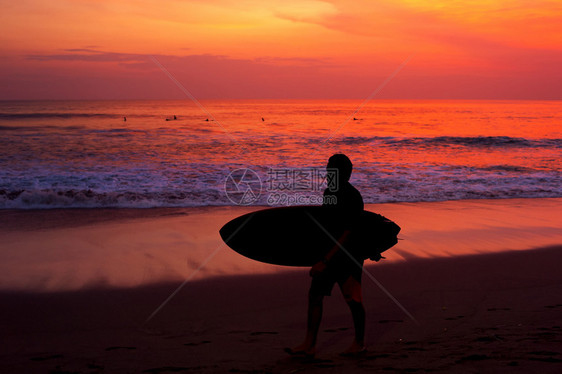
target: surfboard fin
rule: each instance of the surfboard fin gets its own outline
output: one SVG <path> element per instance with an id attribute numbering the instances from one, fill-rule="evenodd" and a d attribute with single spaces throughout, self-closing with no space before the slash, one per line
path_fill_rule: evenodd
<path id="1" fill-rule="evenodd" d="M 377 262 L 381 260 L 382 259 L 386 259 L 386 257 L 384 257 L 379 253 L 378 253 L 374 255 L 369 258 L 371 260 Z"/>

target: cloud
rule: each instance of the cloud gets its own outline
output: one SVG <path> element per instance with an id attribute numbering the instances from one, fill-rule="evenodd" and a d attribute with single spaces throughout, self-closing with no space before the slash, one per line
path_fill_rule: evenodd
<path id="1" fill-rule="evenodd" d="M 366 98 L 397 68 L 401 61 L 374 59 L 363 65 L 346 64 L 339 60 L 312 58 L 265 56 L 244 59 L 212 54 L 170 55 L 153 55 L 177 80 L 197 98 L 273 98 Z M 83 47 L 66 49 L 54 54 L 30 54 L 19 63 L 12 60 L 0 61 L 0 99 L 185 99 L 184 94 L 154 62 L 149 54 L 112 52 L 101 49 Z M 464 61 L 464 56 L 438 55 L 440 65 L 426 55 L 416 56 L 382 91 L 376 98 L 493 99 L 562 99 L 562 75 L 559 68 L 562 63 L 561 51 L 529 48 L 490 47 L 478 52 L 481 63 L 472 60 Z"/>
<path id="2" fill-rule="evenodd" d="M 87 48 L 72 48 L 63 50 L 64 53 L 48 54 L 33 54 L 25 56 L 28 60 L 43 61 L 74 61 L 97 62 L 107 63 L 108 62 L 139 62 L 149 60 L 152 55 L 148 54 L 142 54 L 111 52 Z M 250 59 L 236 59 L 223 55 L 200 54 L 196 55 L 156 55 L 154 56 L 169 58 L 175 60 L 195 61 L 200 60 L 239 63 L 243 62 L 250 63 L 272 65 L 282 64 L 285 65 L 309 66 L 327 66 L 326 60 L 318 58 L 310 58 L 288 57 L 266 56 L 258 57 Z"/>
<path id="3" fill-rule="evenodd" d="M 254 70 L 256 74 L 263 71 L 283 70 L 287 68 L 309 70 L 322 68 L 327 69 L 339 67 L 325 59 L 311 58 L 264 56 L 248 59 L 237 59 L 222 55 L 203 54 L 195 55 L 156 55 L 113 52 L 84 48 L 72 48 L 63 50 L 63 53 L 47 54 L 34 54 L 26 56 L 26 60 L 41 62 L 81 62 L 107 64 L 115 63 L 119 66 L 130 68 L 152 70 L 157 69 L 157 65 L 153 62 L 152 57 L 165 60 L 180 71 L 194 70 L 203 71 L 209 74 L 220 74 L 225 71 Z"/>
<path id="4" fill-rule="evenodd" d="M 277 5 L 273 6 L 272 13 L 278 18 L 285 19 L 293 21 L 309 23 L 316 23 L 320 24 L 324 18 L 334 15 L 338 13 L 338 9 L 334 5 L 327 1 L 309 0 L 302 0 L 297 2 L 293 1 L 293 2 L 286 1 Z"/>
<path id="5" fill-rule="evenodd" d="M 75 49 L 67 49 L 63 51 L 67 53 L 51 54 L 34 54 L 26 56 L 28 60 L 43 61 L 75 61 L 98 62 L 124 62 L 126 61 L 137 62 L 148 59 L 148 56 L 143 54 L 137 54 L 123 53 L 99 51 L 99 50 L 83 48 L 79 48 Z"/>
<path id="6" fill-rule="evenodd" d="M 346 0 L 325 0 L 335 10 L 322 17 L 306 17 L 295 14 L 276 13 L 278 17 L 298 22 L 309 23 L 355 37 L 363 37 L 371 40 L 370 44 L 391 47 L 398 45 L 424 52 L 462 51 L 466 54 L 499 48 L 506 49 L 541 49 L 562 50 L 562 30 L 559 25 L 562 18 L 562 6 L 558 2 L 521 0 L 515 3 L 508 1 L 488 2 L 490 1 L 456 2 L 397 0 L 384 0 L 369 2 L 361 2 Z"/>
<path id="7" fill-rule="evenodd" d="M 2 98 L 36 98 L 45 94 L 50 98 L 83 98 L 106 99 L 140 98 L 154 99 L 158 98 L 179 99 L 185 98 L 183 93 L 155 63 L 148 54 L 121 53 L 85 48 L 69 48 L 58 53 L 28 55 L 17 69 L 5 70 L 4 77 L 0 72 L 0 89 Z M 303 98 L 364 96 L 367 92 L 356 87 L 357 73 L 324 59 L 265 56 L 248 59 L 237 59 L 222 55 L 202 54 L 198 55 L 153 55 L 163 66 L 197 98 Z M 373 77 L 362 77 L 366 82 Z"/>

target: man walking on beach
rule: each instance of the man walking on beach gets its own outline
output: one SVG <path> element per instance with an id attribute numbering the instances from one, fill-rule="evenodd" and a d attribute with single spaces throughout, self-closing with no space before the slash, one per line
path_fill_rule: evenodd
<path id="1" fill-rule="evenodd" d="M 313 357 L 315 353 L 315 346 L 322 316 L 324 296 L 330 296 L 334 284 L 337 282 L 350 309 L 353 319 L 355 331 L 355 338 L 351 345 L 342 355 L 349 356 L 355 356 L 365 351 L 364 341 L 365 323 L 365 311 L 362 301 L 361 279 L 362 273 L 363 257 L 355 256 L 352 250 L 353 246 L 349 237 L 349 229 L 353 227 L 364 207 L 363 199 L 358 190 L 349 183 L 352 170 L 352 164 L 348 157 L 343 154 L 336 154 L 329 158 L 327 167 L 328 173 L 335 171 L 336 183 L 328 183 L 328 187 L 324 192 L 324 202 L 323 206 L 336 212 L 339 221 L 345 223 L 345 231 L 338 241 L 322 260 L 313 266 L 309 272 L 312 278 L 308 300 L 308 313 L 306 337 L 303 343 L 294 348 L 285 349 L 290 355 L 300 357 Z"/>

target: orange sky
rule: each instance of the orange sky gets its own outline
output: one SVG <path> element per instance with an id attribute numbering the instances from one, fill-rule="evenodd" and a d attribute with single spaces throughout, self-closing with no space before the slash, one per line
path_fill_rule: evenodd
<path id="1" fill-rule="evenodd" d="M 196 98 L 366 98 L 408 58 L 413 57 L 377 98 L 460 99 L 562 99 L 562 3 L 558 1 L 526 0 L 495 1 L 333 0 L 194 0 L 56 0 L 0 0 L 0 99 L 58 99 L 185 98 L 183 94 L 149 57 L 154 55 Z"/>

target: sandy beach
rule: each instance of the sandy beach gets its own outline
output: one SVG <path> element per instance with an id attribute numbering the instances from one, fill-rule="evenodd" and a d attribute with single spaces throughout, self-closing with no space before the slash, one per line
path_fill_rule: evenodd
<path id="1" fill-rule="evenodd" d="M 522 199 L 518 200 L 484 200 L 370 205 L 366 208 L 388 216 L 402 226 L 401 240 L 383 262 L 368 264 L 363 280 L 365 305 L 367 310 L 367 355 L 352 359 L 339 357 L 353 337 L 352 320 L 338 289 L 326 300 L 316 359 L 302 361 L 289 358 L 282 349 L 299 343 L 304 334 L 306 318 L 307 270 L 269 266 L 245 259 L 222 245 L 217 231 L 226 221 L 252 209 L 232 207 L 185 209 L 0 211 L 0 297 L 1 371 L 8 373 L 160 373 L 183 372 L 221 373 L 374 372 L 558 373 L 562 371 L 562 199 Z M 388 295 L 401 304 L 402 310 Z"/>

